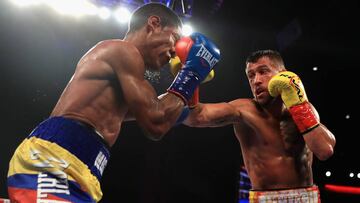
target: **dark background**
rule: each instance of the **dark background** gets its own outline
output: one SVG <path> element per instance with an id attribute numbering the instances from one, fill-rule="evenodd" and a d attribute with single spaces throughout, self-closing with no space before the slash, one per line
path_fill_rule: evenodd
<path id="1" fill-rule="evenodd" d="M 359 54 L 359 1 L 333 0 L 323 1 L 255 0 L 249 1 L 193 0 L 192 17 L 188 19 L 196 30 L 207 35 L 217 43 L 222 53 L 222 59 L 216 68 L 216 75 L 212 82 L 201 85 L 201 102 L 230 101 L 237 98 L 252 97 L 244 71 L 246 57 L 250 52 L 260 49 L 274 49 L 280 51 L 288 68 L 300 75 L 306 88 L 309 99 L 317 109 L 321 117 L 321 121 L 333 132 L 337 140 L 334 156 L 323 162 L 314 159 L 314 177 L 321 190 L 323 202 L 360 202 L 360 195 L 336 194 L 323 190 L 323 185 L 327 183 L 356 186 L 360 186 L 360 179 L 356 177 L 360 170 L 359 164 L 358 133 L 355 120 L 359 120 L 355 110 L 357 110 Z M 6 197 L 6 175 L 10 158 L 17 146 L 37 124 L 48 116 L 66 84 L 72 75 L 78 59 L 90 48 L 99 41 L 110 38 L 122 38 L 127 27 L 111 20 L 103 21 L 97 17 L 75 18 L 54 14 L 53 10 L 40 6 L 25 8 L 16 7 L 8 1 L 0 1 L 0 88 L 1 96 L 0 107 L 1 111 L 0 184 L 0 197 Z M 102 203 L 123 202 L 135 203 L 190 202 L 236 202 L 238 189 L 239 169 L 242 162 L 239 145 L 230 126 L 219 128 L 192 129 L 182 126 L 175 127 L 158 143 L 145 138 L 135 122 L 124 123 L 121 134 L 112 151 L 112 155 L 102 181 L 104 196 Z M 159 92 L 163 91 L 170 81 L 168 74 L 165 69 L 162 73 L 163 82 L 153 84 Z M 332 172 L 332 177 L 324 177 L 327 170 Z M 349 172 L 355 172 L 355 179 L 348 176 Z M 314 72 L 313 67 L 319 68 Z"/>

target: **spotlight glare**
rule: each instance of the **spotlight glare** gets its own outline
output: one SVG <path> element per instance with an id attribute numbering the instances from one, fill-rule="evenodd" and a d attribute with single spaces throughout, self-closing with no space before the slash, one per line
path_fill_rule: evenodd
<path id="1" fill-rule="evenodd" d="M 22 6 L 28 6 L 40 4 L 42 0 L 11 0 L 11 2 L 18 6 L 24 7 Z"/>
<path id="2" fill-rule="evenodd" d="M 90 15 L 96 15 L 98 12 L 98 8 L 93 4 L 86 1 L 81 4 L 83 5 L 80 5 L 80 10 L 81 10 L 83 14 Z"/>
<path id="3" fill-rule="evenodd" d="M 127 23 L 129 20 L 131 16 L 131 14 L 128 9 L 124 8 L 125 7 L 121 7 L 117 9 L 114 14 L 116 19 L 121 23 Z"/>
<path id="4" fill-rule="evenodd" d="M 98 10 L 98 14 L 101 19 L 105 20 L 109 18 L 111 14 L 111 12 L 108 8 L 104 7 L 102 7 Z"/>
<path id="5" fill-rule="evenodd" d="M 346 119 L 350 119 L 350 115 L 348 113 L 345 117 Z"/>
<path id="6" fill-rule="evenodd" d="M 352 177 L 350 178 L 354 177 L 354 173 L 351 172 L 349 175 L 349 177 Z"/>
<path id="7" fill-rule="evenodd" d="M 360 180 L 360 173 L 357 173 L 357 178 L 359 178 Z"/>
<path id="8" fill-rule="evenodd" d="M 313 71 L 317 71 L 318 69 L 319 68 L 315 66 L 314 68 L 313 66 Z"/>
<path id="9" fill-rule="evenodd" d="M 184 26 L 183 24 L 182 33 L 184 36 L 188 36 L 192 34 L 193 33 L 193 29 L 191 25 L 187 24 L 185 24 Z"/>
<path id="10" fill-rule="evenodd" d="M 331 172 L 330 171 L 326 171 L 325 175 L 328 177 L 332 176 L 331 175 Z"/>
<path id="11" fill-rule="evenodd" d="M 97 7 L 89 2 L 85 0 L 54 0 L 50 1 L 45 1 L 45 3 L 59 13 L 65 15 L 77 16 L 88 15 L 93 15 L 97 14 Z"/>

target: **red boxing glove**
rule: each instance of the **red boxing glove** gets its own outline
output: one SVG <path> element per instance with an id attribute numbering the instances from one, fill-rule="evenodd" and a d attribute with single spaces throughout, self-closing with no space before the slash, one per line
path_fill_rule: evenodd
<path id="1" fill-rule="evenodd" d="M 194 42 L 190 37 L 184 37 L 176 43 L 175 48 L 176 55 L 179 57 L 180 61 L 184 64 L 187 58 L 191 48 Z"/>

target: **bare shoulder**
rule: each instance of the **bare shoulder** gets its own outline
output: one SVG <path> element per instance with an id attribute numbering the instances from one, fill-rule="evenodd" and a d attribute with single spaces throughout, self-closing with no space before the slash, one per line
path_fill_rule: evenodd
<path id="1" fill-rule="evenodd" d="M 230 102 L 228 103 L 234 106 L 236 108 L 246 108 L 255 107 L 256 104 L 255 103 L 253 99 L 245 98 L 240 98 L 242 99 L 237 99 Z"/>
<path id="2" fill-rule="evenodd" d="M 258 103 L 253 99 L 247 98 L 241 99 L 237 99 L 230 102 L 230 105 L 234 106 L 234 107 L 238 113 L 239 112 L 243 121 L 247 121 L 247 122 L 256 116 L 260 112 Z"/>
<path id="3" fill-rule="evenodd" d="M 89 60 L 93 60 L 100 61 L 104 63 L 108 64 L 108 66 L 112 68 L 114 72 L 134 72 L 132 73 L 138 72 L 140 76 L 145 66 L 142 56 L 137 48 L 132 44 L 128 42 L 118 39 L 112 39 L 110 40 L 105 40 L 98 43 L 92 48 L 89 51 L 83 58 L 80 63 L 85 62 Z"/>
<path id="4" fill-rule="evenodd" d="M 101 41 L 95 45 L 92 49 L 95 52 L 99 52 L 99 54 L 103 54 L 106 56 L 124 56 L 124 57 L 133 55 L 136 56 L 140 56 L 140 53 L 136 47 L 132 44 L 128 42 L 118 39 L 109 39 L 111 40 L 107 40 Z"/>
<path id="5" fill-rule="evenodd" d="M 110 47 L 111 52 L 111 56 L 109 60 L 116 72 L 118 71 L 118 69 L 124 70 L 132 72 L 137 72 L 141 74 L 139 75 L 143 75 L 142 71 L 143 72 L 145 68 L 145 66 L 143 58 L 140 52 L 137 48 L 137 47 L 130 43 L 122 40 L 112 40 L 108 42 Z"/>

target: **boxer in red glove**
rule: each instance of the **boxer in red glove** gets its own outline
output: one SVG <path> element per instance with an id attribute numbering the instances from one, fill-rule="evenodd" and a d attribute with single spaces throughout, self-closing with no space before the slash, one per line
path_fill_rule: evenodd
<path id="1" fill-rule="evenodd" d="M 22 203 L 35 202 L 71 202 L 84 203 L 100 201 L 102 194 L 100 183 L 101 177 L 110 156 L 109 149 L 115 142 L 120 132 L 121 126 L 124 121 L 131 119 L 131 115 L 136 119 L 139 125 L 151 139 L 158 140 L 174 125 L 184 107 L 196 88 L 204 79 L 212 69 L 219 59 L 219 51 L 214 44 L 203 35 L 198 33 L 194 34 L 189 38 L 180 39 L 180 29 L 182 24 L 179 18 L 172 10 L 161 4 L 151 3 L 138 8 L 132 15 L 129 25 L 129 30 L 123 40 L 106 40 L 97 44 L 82 57 L 78 63 L 73 76 L 60 97 L 49 118 L 40 123 L 21 144 L 15 152 L 10 162 L 7 181 L 9 196 L 12 202 Z M 187 46 L 179 50 L 183 55 L 182 61 L 185 65 L 169 88 L 169 92 L 159 98 L 151 84 L 143 77 L 146 69 L 158 70 L 167 64 L 171 57 L 175 57 L 175 45 L 179 41 Z"/>
<path id="2" fill-rule="evenodd" d="M 294 73 L 286 71 L 283 60 L 278 52 L 270 50 L 253 52 L 246 61 L 246 72 L 254 99 L 239 99 L 226 103 L 205 104 L 199 103 L 190 113 L 184 124 L 195 127 L 213 127 L 233 124 L 236 136 L 239 140 L 245 165 L 251 181 L 252 187 L 249 198 L 251 203 L 262 202 L 320 202 L 319 190 L 314 184 L 312 174 L 312 167 L 313 153 L 319 160 L 325 160 L 332 156 L 335 143 L 335 137 L 320 121 L 318 113 L 308 100 L 303 86 L 299 77 Z"/>

